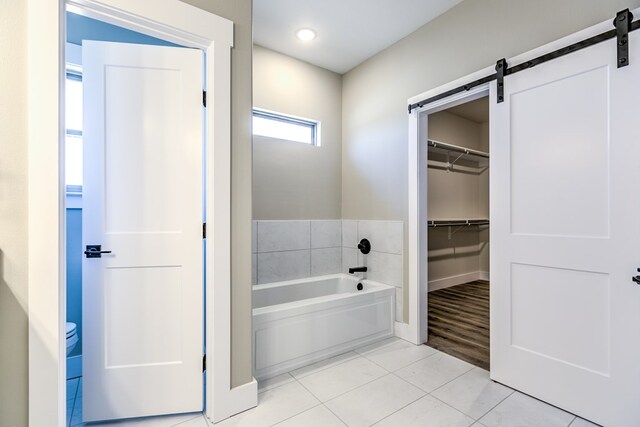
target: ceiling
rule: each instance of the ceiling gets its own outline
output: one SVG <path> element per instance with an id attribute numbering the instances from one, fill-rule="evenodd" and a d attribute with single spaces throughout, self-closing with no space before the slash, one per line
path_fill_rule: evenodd
<path id="1" fill-rule="evenodd" d="M 343 74 L 411 33 L 463 0 L 253 0 L 253 21 L 254 43 L 330 70 L 338 73 Z M 295 32 L 301 28 L 313 28 L 317 33 L 317 38 L 309 42 L 302 42 L 295 37 Z"/>
<path id="2" fill-rule="evenodd" d="M 477 123 L 489 122 L 489 97 L 487 96 L 482 98 L 447 109 L 446 111 L 467 119 Z"/>

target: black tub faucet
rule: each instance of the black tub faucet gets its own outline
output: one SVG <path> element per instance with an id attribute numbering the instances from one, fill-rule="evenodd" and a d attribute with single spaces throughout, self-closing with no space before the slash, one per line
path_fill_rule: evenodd
<path id="1" fill-rule="evenodd" d="M 353 274 L 357 272 L 367 272 L 367 268 L 366 266 L 362 266 L 360 267 L 350 267 L 348 270 L 349 274 Z"/>

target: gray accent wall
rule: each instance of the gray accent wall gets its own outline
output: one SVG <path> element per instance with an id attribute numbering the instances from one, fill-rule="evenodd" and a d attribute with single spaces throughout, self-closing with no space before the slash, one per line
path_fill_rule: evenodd
<path id="1" fill-rule="evenodd" d="M 231 195 L 231 281 L 231 386 L 235 387 L 250 382 L 252 378 L 252 322 L 251 255 L 252 174 L 251 125 L 252 95 L 252 0 L 181 0 L 187 3 L 228 19 L 234 22 L 234 46 L 231 52 Z"/>
<path id="2" fill-rule="evenodd" d="M 254 46 L 254 107 L 312 120 L 320 121 L 320 145 L 316 146 L 295 142 L 255 136 L 253 140 L 253 219 L 258 220 L 289 220 L 340 219 L 342 196 L 342 146 L 341 142 L 342 110 L 342 76 L 324 69 L 259 46 Z"/>
<path id="3" fill-rule="evenodd" d="M 408 220 L 407 166 L 408 158 L 407 144 L 408 136 L 407 99 L 411 97 L 492 65 L 500 58 L 514 56 L 606 20 L 612 20 L 618 10 L 640 6 L 640 0 L 538 0 L 466 0 L 395 44 L 345 74 L 343 78 L 343 183 L 342 214 L 347 219 Z M 409 287 L 405 286 L 405 302 Z M 407 266 L 405 257 L 405 278 Z"/>

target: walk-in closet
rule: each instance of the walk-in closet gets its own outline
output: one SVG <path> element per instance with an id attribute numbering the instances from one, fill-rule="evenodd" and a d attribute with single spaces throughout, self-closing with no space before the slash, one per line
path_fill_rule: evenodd
<path id="1" fill-rule="evenodd" d="M 428 244 L 428 345 L 485 369 L 489 368 L 489 100 L 485 97 L 428 115 L 427 219 Z"/>

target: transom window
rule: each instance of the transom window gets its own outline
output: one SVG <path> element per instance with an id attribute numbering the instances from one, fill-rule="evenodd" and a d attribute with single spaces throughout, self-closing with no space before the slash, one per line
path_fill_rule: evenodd
<path id="1" fill-rule="evenodd" d="M 255 109 L 253 111 L 253 134 L 257 136 L 290 141 L 319 146 L 320 144 L 319 122 L 311 120 L 298 118 L 284 114 Z"/>

